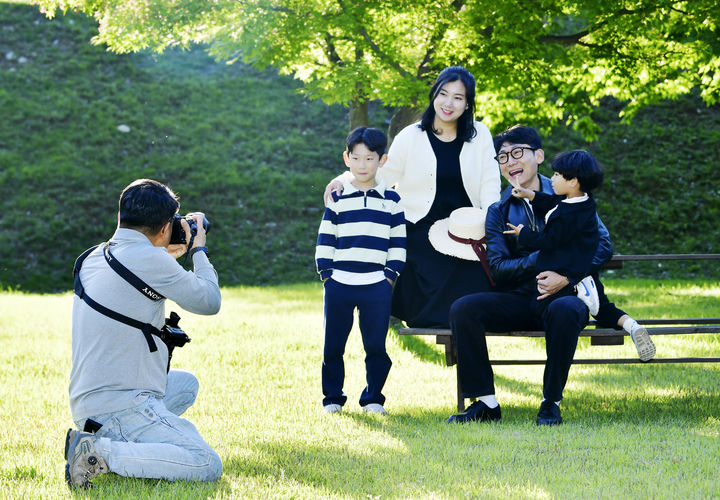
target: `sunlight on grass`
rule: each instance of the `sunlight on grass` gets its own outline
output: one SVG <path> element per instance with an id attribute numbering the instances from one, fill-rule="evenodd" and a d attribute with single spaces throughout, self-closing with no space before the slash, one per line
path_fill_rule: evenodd
<path id="1" fill-rule="evenodd" d="M 224 475 L 218 483 L 205 484 L 136 480 L 109 475 L 98 478 L 93 497 L 132 498 L 581 498 L 596 497 L 673 498 L 677 484 L 685 484 L 684 498 L 711 498 L 720 495 L 715 468 L 720 459 L 719 366 L 714 364 L 686 365 L 575 365 L 571 370 L 563 403 L 564 424 L 558 428 L 536 428 L 534 420 L 541 397 L 542 366 L 506 366 L 495 369 L 496 392 L 504 413 L 502 422 L 449 427 L 443 422 L 455 407 L 455 371 L 434 359 L 438 348 L 428 339 L 418 340 L 433 351 L 389 335 L 387 345 L 393 364 L 385 389 L 387 417 L 363 414 L 357 402 L 364 385 L 364 353 L 357 328 L 352 332 L 346 350 L 346 392 L 349 398 L 341 416 L 321 413 L 320 367 L 322 354 L 322 289 L 319 283 L 269 287 L 223 288 L 223 309 L 217 316 L 203 317 L 184 312 L 171 303 L 167 309 L 178 311 L 192 342 L 174 354 L 173 366 L 194 372 L 202 385 L 196 405 L 186 414 L 223 459 Z M 2 293 L 0 372 L 0 440 L 0 489 L 7 498 L 71 498 L 63 479 L 62 439 L 71 422 L 67 399 L 70 353 L 71 294 L 33 295 Z M 659 307 L 668 307 L 667 289 L 685 290 L 685 284 L 617 280 L 607 282 L 613 297 L 634 316 L 656 315 Z M 664 356 L 720 353 L 720 335 L 657 337 L 658 353 Z M 675 311 L 720 317 L 720 306 L 714 298 L 720 283 L 699 283 L 696 294 L 675 295 Z M 544 358 L 544 340 L 492 338 L 489 343 L 491 357 Z M 634 356 L 629 340 L 624 346 L 592 346 L 582 338 L 576 356 Z"/>

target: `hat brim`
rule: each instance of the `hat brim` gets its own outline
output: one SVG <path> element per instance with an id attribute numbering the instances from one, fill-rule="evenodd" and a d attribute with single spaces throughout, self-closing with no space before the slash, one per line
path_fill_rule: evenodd
<path id="1" fill-rule="evenodd" d="M 435 222 L 429 230 L 428 237 L 433 247 L 439 252 L 443 254 L 466 260 L 475 261 L 480 260 L 470 244 L 460 243 L 450 238 L 448 234 L 449 226 L 449 217 Z"/>

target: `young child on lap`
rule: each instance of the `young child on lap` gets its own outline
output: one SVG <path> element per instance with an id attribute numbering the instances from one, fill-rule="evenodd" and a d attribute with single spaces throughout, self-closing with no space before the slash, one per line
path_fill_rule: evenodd
<path id="1" fill-rule="evenodd" d="M 537 217 L 545 217 L 546 223 L 543 232 L 536 232 L 521 225 L 517 226 L 507 223 L 510 228 L 505 234 L 515 233 L 518 237 L 520 244 L 532 249 L 539 250 L 536 268 L 553 271 L 589 285 L 590 291 L 594 291 L 594 284 L 589 274 L 593 257 L 597 249 L 599 238 L 596 205 L 591 192 L 602 183 L 603 174 L 598 164 L 591 154 L 583 150 L 572 150 L 560 154 L 551 162 L 555 174 L 551 178 L 554 195 L 524 188 L 518 184 L 513 187 L 512 196 L 529 199 Z M 545 309 L 554 299 L 576 293 L 574 288 L 569 286 L 559 292 L 537 302 L 540 308 Z M 597 293 L 595 290 L 595 302 L 587 301 L 585 296 L 579 296 L 589 307 L 591 313 L 596 314 Z"/>
<path id="2" fill-rule="evenodd" d="M 546 217 L 546 226 L 541 234 L 520 226 L 509 225 L 512 229 L 504 232 L 517 234 L 521 243 L 539 250 L 537 265 L 539 269 L 555 271 L 578 280 L 578 297 L 585 302 L 593 316 L 597 316 L 599 307 L 602 311 L 602 300 L 598 301 L 598 291 L 592 276 L 586 276 L 597 245 L 597 220 L 595 203 L 590 192 L 601 184 L 603 175 L 595 159 L 585 150 L 574 150 L 557 155 L 552 164 L 554 172 L 552 183 L 555 196 L 545 193 L 533 191 L 513 183 L 513 196 L 528 199 L 537 215 Z M 617 320 L 624 330 L 628 331 L 642 361 L 649 361 L 655 355 L 656 349 L 646 329 L 625 313 Z M 553 299 L 575 293 L 574 289 L 569 286 L 550 297 L 540 301 L 540 308 L 546 308 Z M 608 301 L 603 292 L 599 294 L 608 306 Z"/>

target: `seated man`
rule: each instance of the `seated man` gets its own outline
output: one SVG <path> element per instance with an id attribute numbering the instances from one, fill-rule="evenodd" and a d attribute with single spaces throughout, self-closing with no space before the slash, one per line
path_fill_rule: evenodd
<path id="1" fill-rule="evenodd" d="M 221 460 L 189 421 L 179 417 L 196 400 L 198 380 L 190 373 L 168 369 L 173 345 L 183 345 L 166 340 L 164 297 L 172 299 L 181 307 L 194 313 L 210 315 L 219 312 L 221 300 L 217 274 L 208 259 L 203 214 L 192 214 L 197 227 L 194 238 L 186 219 L 180 220 L 187 244 L 170 244 L 174 218 L 180 206 L 175 195 L 167 186 L 152 180 L 140 179 L 126 187 L 119 199 L 118 227 L 110 241 L 83 254 L 75 264 L 75 293 L 72 322 L 72 367 L 69 390 L 71 411 L 78 430 L 69 429 L 65 442 L 66 479 L 71 487 L 91 487 L 90 480 L 102 473 L 113 472 L 122 476 L 177 480 L 213 481 L 220 477 L 222 470 Z M 174 260 L 188 251 L 195 271 L 186 271 Z"/>
<path id="2" fill-rule="evenodd" d="M 588 323 L 588 307 L 578 298 L 570 295 L 554 301 L 541 317 L 534 314 L 532 304 L 537 290 L 541 301 L 570 284 L 568 279 L 551 271 L 538 272 L 535 266 L 537 253 L 517 245 L 517 238 L 502 234 L 508 222 L 516 226 L 520 224 L 541 232 L 545 222 L 535 216 L 530 205 L 512 196 L 510 185 L 500 201 L 489 208 L 486 220 L 486 230 L 488 259 L 493 277 L 498 284 L 497 291 L 466 296 L 456 301 L 451 308 L 450 322 L 458 353 L 458 374 L 463 397 L 479 398 L 466 412 L 450 417 L 447 422 L 499 420 L 501 415 L 495 395 L 492 370 L 489 360 L 484 331 L 545 330 L 547 359 L 544 377 L 543 399 L 536 422 L 539 426 L 562 423 L 559 404 L 573 358 L 579 333 Z M 551 180 L 538 174 L 538 166 L 544 159 L 541 140 L 534 128 L 517 126 L 499 135 L 494 140 L 500 161 L 501 172 L 505 178 L 528 189 L 552 193 Z M 600 298 L 600 309 L 596 317 L 601 326 L 612 327 L 624 326 L 635 333 L 634 340 L 640 338 L 652 344 L 646 330 L 607 300 L 600 282 L 596 279 Z M 593 261 L 595 274 L 613 254 L 606 227 L 599 221 L 600 245 Z M 641 353 L 641 357 L 649 355 L 646 350 Z M 652 345 L 650 358 L 655 353 Z"/>

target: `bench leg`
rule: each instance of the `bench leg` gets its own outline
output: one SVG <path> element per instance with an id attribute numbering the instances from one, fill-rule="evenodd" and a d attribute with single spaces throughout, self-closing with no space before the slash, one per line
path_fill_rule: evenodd
<path id="1" fill-rule="evenodd" d="M 457 408 L 459 413 L 463 413 L 465 410 L 465 405 L 464 398 L 462 394 L 461 386 L 460 385 L 459 374 L 456 368 L 457 388 Z"/>
<path id="2" fill-rule="evenodd" d="M 624 335 L 618 335 L 616 336 L 595 336 L 591 337 L 591 345 L 624 345 Z"/>

